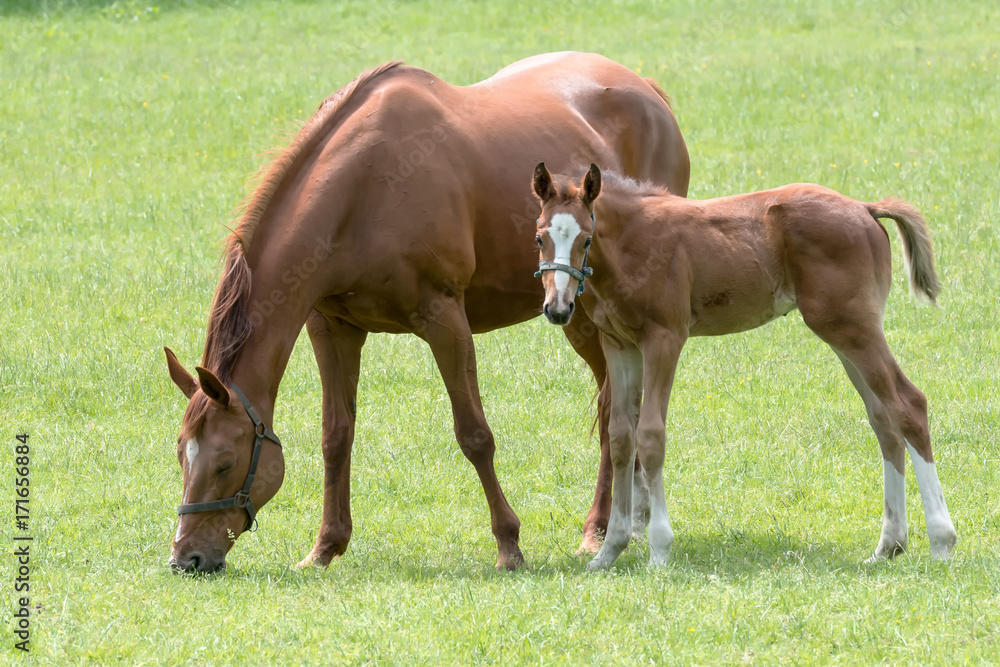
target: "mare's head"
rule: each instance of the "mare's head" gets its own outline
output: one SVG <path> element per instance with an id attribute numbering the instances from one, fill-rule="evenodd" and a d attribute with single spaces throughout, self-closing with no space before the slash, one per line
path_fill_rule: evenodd
<path id="1" fill-rule="evenodd" d="M 536 239 L 539 249 L 539 271 L 545 292 L 543 312 L 551 323 L 561 325 L 569 323 L 575 309 L 575 297 L 583 292 L 585 277 L 593 272 L 585 263 L 594 231 L 594 201 L 601 190 L 601 171 L 593 164 L 578 186 L 563 178 L 554 179 L 542 162 L 534 170 L 533 189 L 541 204 L 542 210 L 537 222 Z"/>
<path id="2" fill-rule="evenodd" d="M 189 400 L 177 441 L 177 457 L 183 473 L 183 504 L 179 509 L 179 518 L 170 561 L 176 571 L 211 572 L 225 568 L 225 557 L 239 535 L 251 528 L 255 512 L 275 495 L 283 480 L 284 460 L 280 445 L 270 428 L 261 423 L 252 407 L 246 408 L 242 397 L 219 380 L 211 371 L 198 367 L 197 378 L 188 373 L 169 349 L 165 349 L 170 377 Z M 255 448 L 259 450 L 257 465 L 252 465 Z M 249 478 L 249 495 L 243 493 Z"/>

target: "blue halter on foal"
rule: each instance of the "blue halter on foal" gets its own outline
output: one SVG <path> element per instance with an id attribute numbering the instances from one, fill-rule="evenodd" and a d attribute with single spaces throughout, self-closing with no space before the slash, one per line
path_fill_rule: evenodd
<path id="1" fill-rule="evenodd" d="M 593 275 L 593 268 L 587 266 L 587 258 L 589 254 L 589 245 L 585 250 L 585 256 L 581 267 L 579 270 L 569 265 L 555 262 L 540 261 L 538 270 L 533 277 L 540 277 L 543 272 L 556 270 L 565 272 L 578 281 L 579 285 L 576 294 L 579 295 L 584 293 L 585 289 L 585 280 L 587 276 Z M 593 211 L 591 211 L 592 226 L 592 230 L 596 230 L 596 222 Z"/>
<path id="2" fill-rule="evenodd" d="M 232 508 L 241 508 L 247 512 L 249 519 L 244 532 L 248 530 L 253 531 L 256 527 L 256 509 L 250 498 L 250 490 L 257 471 L 263 440 L 268 439 L 281 447 L 281 442 L 271 428 L 264 424 L 245 395 L 236 385 L 232 383 L 231 388 L 240 400 L 253 424 L 255 433 L 255 441 L 247 477 L 242 489 L 236 493 L 234 497 L 212 501 L 182 504 L 178 508 L 178 515 Z"/>

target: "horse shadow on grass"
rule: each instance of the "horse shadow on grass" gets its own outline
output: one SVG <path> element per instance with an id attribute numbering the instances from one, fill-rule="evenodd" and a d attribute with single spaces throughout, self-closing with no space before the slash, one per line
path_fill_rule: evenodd
<path id="1" fill-rule="evenodd" d="M 873 574 L 881 570 L 880 564 L 864 564 L 868 554 L 861 548 L 832 541 L 804 541 L 774 529 L 755 531 L 719 528 L 686 532 L 676 534 L 669 567 L 656 571 L 647 569 L 649 549 L 645 539 L 634 541 L 607 573 L 613 576 L 643 576 L 648 573 L 668 577 L 709 577 L 738 581 L 781 572 L 820 575 L 841 571 Z M 212 578 L 282 581 L 294 586 L 317 578 L 337 580 L 342 576 L 352 580 L 375 578 L 415 583 L 489 580 L 496 577 L 521 577 L 537 579 L 556 579 L 569 575 L 589 575 L 585 569 L 592 555 L 575 555 L 572 550 L 548 547 L 533 554 L 530 543 L 525 546 L 526 566 L 512 573 L 495 571 L 490 560 L 491 553 L 469 548 L 457 549 L 446 555 L 425 555 L 417 551 L 390 551 L 377 547 L 352 546 L 344 556 L 336 559 L 329 567 L 297 570 L 279 558 L 269 563 L 253 562 L 231 566 Z"/>

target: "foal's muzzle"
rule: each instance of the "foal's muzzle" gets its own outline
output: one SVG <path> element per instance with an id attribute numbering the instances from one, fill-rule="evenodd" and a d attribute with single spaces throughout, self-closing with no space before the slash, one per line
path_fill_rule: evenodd
<path id="1" fill-rule="evenodd" d="M 558 307 L 553 304 L 551 305 L 546 302 L 543 306 L 543 313 L 550 323 L 557 325 L 565 325 L 569 323 L 575 309 L 575 303 L 572 301 L 562 307 Z"/>

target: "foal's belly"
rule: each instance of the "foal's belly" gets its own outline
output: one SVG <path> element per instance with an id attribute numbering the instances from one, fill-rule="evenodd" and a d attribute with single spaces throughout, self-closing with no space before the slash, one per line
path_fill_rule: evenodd
<path id="1" fill-rule="evenodd" d="M 787 314 L 796 308 L 795 295 L 788 289 L 768 290 L 755 290 L 749 293 L 736 289 L 719 291 L 702 295 L 692 303 L 692 318 L 689 330 L 690 336 L 706 336 L 732 334 L 756 328 Z"/>

